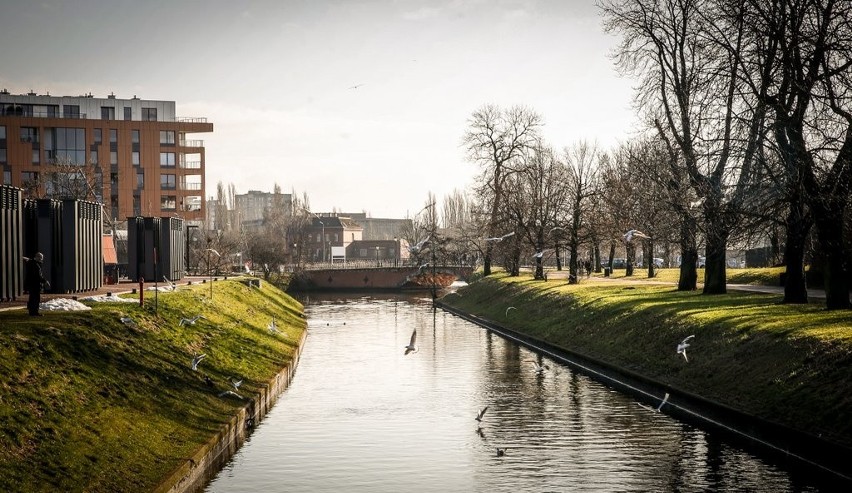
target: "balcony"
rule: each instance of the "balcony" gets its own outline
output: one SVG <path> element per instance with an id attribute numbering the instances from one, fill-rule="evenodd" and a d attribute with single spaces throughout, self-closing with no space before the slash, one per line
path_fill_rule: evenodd
<path id="1" fill-rule="evenodd" d="M 200 169 L 201 167 L 201 161 L 182 161 L 180 165 L 181 168 L 186 169 Z"/>
<path id="2" fill-rule="evenodd" d="M 177 116 L 176 121 L 182 123 L 207 123 L 207 118 L 205 117 L 178 117 Z"/>
<path id="3" fill-rule="evenodd" d="M 181 185 L 181 189 L 187 191 L 197 191 L 202 190 L 202 184 L 200 183 L 184 183 Z"/>
<path id="4" fill-rule="evenodd" d="M 199 147 L 199 148 L 204 146 L 204 141 L 202 140 L 179 140 L 179 145 L 183 147 Z"/>

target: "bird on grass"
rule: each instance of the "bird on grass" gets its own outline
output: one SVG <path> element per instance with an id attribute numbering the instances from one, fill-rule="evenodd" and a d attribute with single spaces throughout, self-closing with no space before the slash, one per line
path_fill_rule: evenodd
<path id="1" fill-rule="evenodd" d="M 490 242 L 500 242 L 516 234 L 514 233 L 516 232 L 510 232 L 501 236 L 497 237 L 486 238 L 485 241 Z"/>
<path id="2" fill-rule="evenodd" d="M 634 229 L 630 229 L 632 230 L 627 231 L 623 236 L 626 242 L 631 242 L 634 237 L 639 238 L 650 239 L 650 237 L 642 232 Z"/>
<path id="3" fill-rule="evenodd" d="M 687 363 L 688 359 L 686 349 L 691 345 L 687 342 L 691 339 L 695 337 L 695 335 L 691 335 L 682 340 L 677 346 L 676 351 L 677 349 L 677 354 L 681 354 L 684 358 Z"/>
<path id="4" fill-rule="evenodd" d="M 203 315 L 198 314 L 194 317 L 190 318 L 182 318 L 179 323 L 179 326 L 188 325 L 194 325 L 197 321 L 198 320 L 204 318 Z"/>
<path id="5" fill-rule="evenodd" d="M 516 309 L 516 307 L 512 306 L 510 306 L 506 309 L 505 316 L 508 317 L 510 309 L 511 310 Z"/>
<path id="6" fill-rule="evenodd" d="M 488 406 L 484 406 L 479 412 L 475 418 L 476 421 L 481 423 L 482 419 L 488 408 Z"/>
<path id="7" fill-rule="evenodd" d="M 508 447 L 502 447 L 504 448 L 497 447 L 496 450 L 496 456 L 499 457 L 503 457 L 505 454 Z"/>
<path id="8" fill-rule="evenodd" d="M 163 280 L 169 285 L 172 291 L 176 290 L 177 288 L 176 284 L 170 280 L 165 276 L 163 276 Z"/>
<path id="9" fill-rule="evenodd" d="M 191 364 L 191 368 L 193 371 L 197 371 L 198 364 L 205 358 L 206 358 L 206 354 L 201 353 L 203 354 L 195 355 L 193 358 Z"/>
<path id="10" fill-rule="evenodd" d="M 274 317 L 272 317 L 272 319 L 268 325 L 267 327 L 270 332 L 273 333 L 277 333 L 278 329 Z"/>
<path id="11" fill-rule="evenodd" d="M 416 342 L 416 329 L 412 332 L 409 343 L 406 347 L 405 345 L 405 350 L 404 355 L 407 355 L 412 352 L 416 352 L 419 350 L 418 349 L 415 344 Z"/>

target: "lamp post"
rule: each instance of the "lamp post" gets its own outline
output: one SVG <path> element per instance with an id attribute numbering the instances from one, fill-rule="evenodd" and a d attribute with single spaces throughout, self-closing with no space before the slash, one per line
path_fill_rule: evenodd
<path id="1" fill-rule="evenodd" d="M 378 268 L 380 267 L 379 262 L 379 245 L 375 246 L 376 256 L 376 267 Z"/>

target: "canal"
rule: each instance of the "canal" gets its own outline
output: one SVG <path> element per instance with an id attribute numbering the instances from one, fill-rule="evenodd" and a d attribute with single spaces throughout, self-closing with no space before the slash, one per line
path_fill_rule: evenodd
<path id="1" fill-rule="evenodd" d="M 812 474 L 788 470 L 714 435 L 678 421 L 563 366 L 441 310 L 433 310 L 430 299 L 402 294 L 361 296 L 351 295 L 314 295 L 304 300 L 308 317 L 308 338 L 292 384 L 227 466 L 205 487 L 207 492 L 395 492 L 658 491 L 819 491 Z M 417 330 L 416 352 L 404 354 L 413 330 Z M 480 424 L 474 419 L 487 406 Z M 534 363 L 548 367 L 538 374 Z"/>

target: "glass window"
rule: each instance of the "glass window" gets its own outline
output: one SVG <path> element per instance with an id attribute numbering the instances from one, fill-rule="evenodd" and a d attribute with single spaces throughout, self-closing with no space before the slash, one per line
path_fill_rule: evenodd
<path id="1" fill-rule="evenodd" d="M 171 152 L 160 152 L 160 165 L 164 167 L 175 167 L 175 153 Z"/>
<path id="2" fill-rule="evenodd" d="M 138 216 L 142 215 L 141 214 L 141 197 L 137 195 L 134 195 L 133 200 L 133 215 Z"/>
<path id="3" fill-rule="evenodd" d="M 86 150 L 85 129 L 79 128 L 72 128 L 56 127 L 58 128 L 47 129 L 45 135 L 45 150 L 47 158 L 69 163 L 80 164 L 86 164 Z"/>
<path id="4" fill-rule="evenodd" d="M 123 108 L 124 112 L 124 120 L 131 120 L 132 118 L 132 108 L 130 107 L 125 107 Z"/>
<path id="5" fill-rule="evenodd" d="M 144 173 L 137 173 L 137 179 L 136 184 L 138 189 L 140 189 L 144 187 Z"/>
<path id="6" fill-rule="evenodd" d="M 63 105 L 63 114 L 65 118 L 80 118 L 80 110 L 79 105 Z"/>
<path id="7" fill-rule="evenodd" d="M 117 129 L 110 129 L 109 131 L 110 139 L 110 143 L 117 143 Z"/>
<path id="8" fill-rule="evenodd" d="M 20 138 L 21 142 L 32 143 L 38 143 L 39 139 L 38 128 L 28 127 L 20 127 Z"/>
<path id="9" fill-rule="evenodd" d="M 176 188 L 176 175 L 172 174 L 160 174 L 161 180 L 161 189 L 167 189 L 172 190 Z"/>
<path id="10" fill-rule="evenodd" d="M 9 170 L 4 170 L 4 184 L 7 185 L 11 185 L 11 171 Z"/>
<path id="11" fill-rule="evenodd" d="M 90 151 L 90 156 L 89 160 L 91 164 L 98 164 L 98 152 L 97 150 L 94 150 Z"/>
<path id="12" fill-rule="evenodd" d="M 110 164 L 113 165 L 117 165 L 118 163 L 117 155 L 117 151 L 111 151 L 110 154 Z"/>
<path id="13" fill-rule="evenodd" d="M 6 163 L 7 161 L 7 149 L 5 148 L 0 148 L 0 163 Z"/>
<path id="14" fill-rule="evenodd" d="M 140 152 L 138 151 L 133 151 L 132 154 L 132 163 L 135 167 L 140 165 Z"/>
<path id="15" fill-rule="evenodd" d="M 94 131 L 94 143 L 98 144 L 102 143 L 102 129 L 100 128 L 95 128 Z"/>
<path id="16" fill-rule="evenodd" d="M 160 206 L 161 210 L 176 210 L 176 196 L 172 195 L 161 195 L 161 201 Z"/>
<path id="17" fill-rule="evenodd" d="M 175 143 L 175 131 L 160 131 L 160 143 L 161 145 L 165 144 L 169 144 L 174 145 Z"/>
<path id="18" fill-rule="evenodd" d="M 157 121 L 157 108 L 146 108 L 142 107 L 142 121 Z"/>
<path id="19" fill-rule="evenodd" d="M 101 119 L 104 120 L 115 120 L 115 108 L 113 107 L 101 107 Z"/>
<path id="20" fill-rule="evenodd" d="M 6 139 L 6 127 L 4 126 L 0 126 L 0 139 Z"/>
<path id="21" fill-rule="evenodd" d="M 40 151 L 37 149 L 33 150 L 32 151 L 32 164 L 36 164 L 40 163 Z"/>
<path id="22" fill-rule="evenodd" d="M 132 139 L 132 143 L 139 143 L 140 141 L 140 131 L 136 129 L 132 129 L 134 130 L 131 130 Z"/>
<path id="23" fill-rule="evenodd" d="M 37 184 L 38 180 L 38 172 L 31 172 L 25 171 L 21 173 L 22 182 L 26 186 L 32 186 L 33 184 Z"/>

